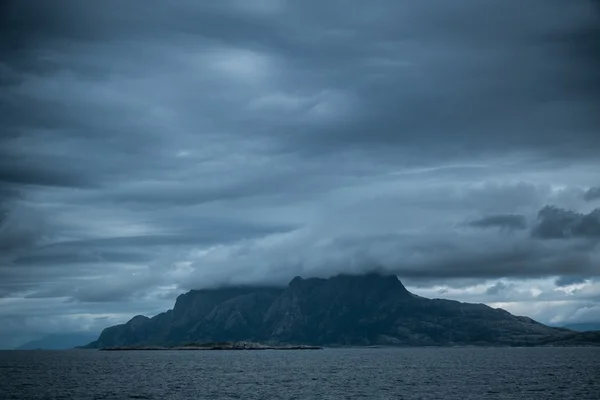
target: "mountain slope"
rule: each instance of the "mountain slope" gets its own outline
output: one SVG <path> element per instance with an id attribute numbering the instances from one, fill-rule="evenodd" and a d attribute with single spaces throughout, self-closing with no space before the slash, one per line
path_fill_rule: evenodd
<path id="1" fill-rule="evenodd" d="M 243 339 L 254 339 L 249 331 L 243 329 L 243 321 L 248 321 L 247 325 L 260 323 L 260 318 L 256 320 L 256 313 L 260 314 L 260 305 L 264 307 L 265 299 L 268 305 L 283 291 L 279 288 L 249 288 L 234 288 L 194 290 L 178 296 L 173 309 L 150 318 L 143 316 L 136 316 L 126 323 L 106 328 L 95 342 L 90 343 L 87 347 L 98 348 L 116 346 L 145 345 L 173 345 L 217 337 L 221 340 L 239 340 L 240 333 L 247 335 Z M 244 299 L 248 300 L 244 312 L 249 315 L 242 313 Z M 257 300 L 254 304 L 250 299 Z"/>
<path id="2" fill-rule="evenodd" d="M 295 277 L 285 289 L 275 288 L 230 288 L 191 291 L 178 297 L 174 309 L 150 318 L 138 316 L 126 323 L 105 329 L 97 340 L 87 346 L 93 348 L 138 345 L 172 345 L 190 342 L 247 340 L 277 343 L 297 343 L 327 345 L 362 345 L 383 344 L 417 346 L 423 345 L 532 345 L 547 341 L 560 339 L 572 332 L 561 328 L 551 328 L 526 317 L 518 317 L 500 309 L 494 309 L 482 304 L 471 304 L 439 299 L 428 299 L 410 294 L 396 276 L 370 274 L 361 276 L 340 275 L 329 279 Z"/>

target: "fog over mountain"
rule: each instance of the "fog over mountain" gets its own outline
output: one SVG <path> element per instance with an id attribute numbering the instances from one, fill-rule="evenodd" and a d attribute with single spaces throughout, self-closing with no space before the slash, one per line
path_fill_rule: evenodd
<path id="1" fill-rule="evenodd" d="M 600 322 L 600 7 L 595 0 L 460 0 L 288 1 L 284 0 L 156 1 L 3 0 L 0 9 L 0 348 L 16 346 L 47 334 L 101 330 L 138 314 L 155 315 L 171 307 L 177 295 L 189 290 L 247 284 L 284 286 L 295 276 L 326 278 L 340 273 L 379 272 L 397 274 L 410 291 L 423 296 L 480 302 L 553 325 Z"/>

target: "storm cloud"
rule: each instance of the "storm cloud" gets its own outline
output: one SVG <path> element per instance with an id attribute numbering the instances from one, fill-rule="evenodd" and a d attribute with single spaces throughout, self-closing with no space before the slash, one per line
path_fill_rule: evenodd
<path id="1" fill-rule="evenodd" d="M 538 212 L 538 221 L 537 225 L 532 232 L 534 236 L 544 239 L 561 239 L 573 237 L 583 237 L 600 239 L 600 209 L 596 209 L 587 214 L 579 213 L 550 206 L 547 206 Z"/>
<path id="2" fill-rule="evenodd" d="M 416 293 L 488 303 L 554 323 L 600 320 L 600 262 L 597 172 L 600 166 L 600 16 L 597 0 L 516 0 L 348 1 L 146 1 L 7 0 L 0 3 L 0 345 L 10 347 L 35 336 L 65 330 L 95 330 L 141 313 L 150 314 L 170 308 L 176 295 L 187 289 L 249 283 L 284 285 L 295 275 L 322 276 L 378 270 L 397 273 Z"/>

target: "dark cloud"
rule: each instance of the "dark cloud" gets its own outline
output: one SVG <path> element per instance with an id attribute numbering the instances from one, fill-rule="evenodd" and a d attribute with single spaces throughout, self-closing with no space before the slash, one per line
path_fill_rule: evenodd
<path id="1" fill-rule="evenodd" d="M 578 276 L 562 276 L 558 278 L 555 281 L 556 286 L 560 287 L 571 286 L 569 285 L 580 284 L 585 283 L 588 279 L 589 278 Z"/>
<path id="2" fill-rule="evenodd" d="M 538 221 L 532 232 L 533 236 L 538 238 L 545 239 L 586 238 L 592 238 L 596 239 L 600 238 L 600 209 L 596 209 L 587 214 L 580 213 L 551 206 L 547 206 L 538 212 Z"/>
<path id="3" fill-rule="evenodd" d="M 545 17 L 531 18 L 538 13 L 535 3 L 528 3 L 529 10 L 520 9 L 519 18 L 511 2 L 480 2 L 463 1 L 451 4 L 438 2 L 427 8 L 402 2 L 388 8 L 385 15 L 377 14 L 378 25 L 366 38 L 351 37 L 370 50 L 373 42 L 382 44 L 380 54 L 343 53 L 354 61 L 358 58 L 377 59 L 395 73 L 393 78 L 384 75 L 383 70 L 365 66 L 361 71 L 364 77 L 372 77 L 370 82 L 338 83 L 357 91 L 362 106 L 342 124 L 334 127 L 326 126 L 301 138 L 329 147 L 335 147 L 339 144 L 387 148 L 392 144 L 416 147 L 423 156 L 421 144 L 427 143 L 425 153 L 446 158 L 454 154 L 461 157 L 472 152 L 490 152 L 515 147 L 571 156 L 593 155 L 581 147 L 584 142 L 596 149 L 599 144 L 593 130 L 599 121 L 592 111 L 598 107 L 598 35 L 597 22 L 583 4 L 569 8 L 543 4 L 548 11 Z M 445 58 L 449 51 L 463 56 L 451 67 L 444 63 L 433 64 Z M 521 20 L 511 32 L 507 34 L 504 20 Z M 542 70 L 536 67 L 541 60 L 552 58 L 552 64 Z M 570 125 L 577 133 L 567 142 L 564 132 Z M 424 41 L 417 45 L 415 38 L 421 35 Z M 476 22 L 469 16 L 482 15 Z M 397 92 L 389 87 L 404 87 Z"/>
<path id="4" fill-rule="evenodd" d="M 4 185 L 38 185 L 68 187 L 85 187 L 90 185 L 90 182 L 85 180 L 78 172 L 71 170 L 50 167 L 44 168 L 28 165 L 26 161 L 14 156 L 5 156 L 0 162 L 0 182 Z M 69 160 L 48 158 L 45 162 L 49 165 L 67 162 Z"/>
<path id="5" fill-rule="evenodd" d="M 585 192 L 584 196 L 584 200 L 589 202 L 594 201 L 600 199 L 600 187 L 592 187 Z"/>
<path id="6" fill-rule="evenodd" d="M 501 299 L 518 294 L 518 280 L 598 275 L 599 212 L 588 209 L 597 189 L 581 190 L 597 183 L 600 113 L 600 18 L 596 1 L 530 0 L 432 0 L 426 4 L 409 0 L 339 1 L 227 0 L 217 2 L 140 0 L 92 2 L 73 0 L 4 0 L 0 4 L 0 299 L 10 304 L 10 318 L 0 302 L 0 344 L 13 333 L 42 332 L 49 318 L 75 330 L 71 324 L 111 323 L 135 314 L 168 308 L 174 295 L 182 290 L 220 284 L 254 282 L 282 284 L 295 275 L 314 276 L 379 269 L 394 271 L 423 289 L 444 282 L 455 291 L 492 279 L 502 282 L 486 299 Z M 556 296 L 554 283 L 544 288 Z"/>
<path id="7" fill-rule="evenodd" d="M 469 222 L 468 225 L 472 227 L 481 228 L 486 228 L 495 227 L 505 229 L 510 231 L 515 230 L 521 230 L 527 228 L 527 222 L 525 216 L 519 215 L 508 214 L 506 215 L 493 215 Z"/>

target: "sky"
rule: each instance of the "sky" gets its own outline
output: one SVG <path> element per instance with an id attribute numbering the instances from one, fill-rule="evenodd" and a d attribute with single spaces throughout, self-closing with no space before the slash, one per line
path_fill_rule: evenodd
<path id="1" fill-rule="evenodd" d="M 171 308 L 177 295 L 191 289 L 244 284 L 284 285 L 295 276 L 320 277 L 377 270 L 397 274 L 410 290 L 420 295 L 484 303 L 555 325 L 600 320 L 600 3 L 594 0 L 350 0 L 158 1 L 2 0 L 0 14 L 0 347 L 13 347 L 47 333 L 100 330 L 138 314 L 152 315 Z"/>

